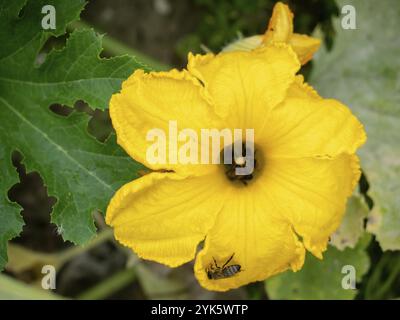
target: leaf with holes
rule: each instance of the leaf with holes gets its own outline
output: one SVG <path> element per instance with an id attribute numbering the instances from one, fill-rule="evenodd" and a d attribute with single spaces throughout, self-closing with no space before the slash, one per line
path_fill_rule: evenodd
<path id="1" fill-rule="evenodd" d="M 380 0 L 379 2 L 358 0 L 339 0 L 339 6 L 352 5 L 356 11 L 356 30 L 342 29 L 340 18 L 335 23 L 337 34 L 334 47 L 332 51 L 321 50 L 316 57 L 311 82 L 322 96 L 333 96 L 350 106 L 355 114 L 364 124 L 369 139 L 360 151 L 361 163 L 370 185 L 368 193 L 374 202 L 374 206 L 368 218 L 367 228 L 376 235 L 383 250 L 400 250 L 400 199 L 399 195 L 400 187 L 400 85 L 400 47 L 398 43 L 398 22 L 400 18 L 400 0 Z"/>
<path id="2" fill-rule="evenodd" d="M 83 100 L 93 108 L 105 109 L 112 94 L 119 90 L 122 81 L 126 78 L 138 67 L 144 68 L 134 58 L 126 56 L 102 60 L 99 56 L 101 49 L 101 38 L 90 30 L 76 31 L 70 35 L 63 50 L 52 50 L 46 57 L 44 62 L 39 65 L 37 57 L 50 37 L 63 35 L 67 24 L 77 18 L 84 5 L 84 0 L 0 0 L 0 117 L 1 121 L 0 134 L 0 164 L 2 173 L 0 183 L 0 269 L 4 266 L 6 259 L 6 242 L 20 233 L 23 224 L 19 207 L 8 199 L 7 192 L 19 179 L 11 160 L 11 155 L 14 150 L 20 151 L 24 158 L 23 163 L 28 171 L 38 171 L 47 187 L 49 195 L 56 197 L 58 201 L 53 209 L 52 221 L 62 228 L 64 239 L 80 244 L 91 238 L 96 233 L 92 215 L 93 210 L 104 210 L 111 196 L 122 184 L 137 177 L 138 169 L 143 167 L 130 159 L 117 145 L 113 134 L 103 145 L 87 133 L 87 114 L 74 112 L 67 117 L 58 116 L 49 110 L 49 106 L 55 103 L 72 106 L 77 100 Z M 43 5 L 53 5 L 56 11 L 56 30 L 41 30 L 41 21 L 45 15 L 41 13 Z"/>

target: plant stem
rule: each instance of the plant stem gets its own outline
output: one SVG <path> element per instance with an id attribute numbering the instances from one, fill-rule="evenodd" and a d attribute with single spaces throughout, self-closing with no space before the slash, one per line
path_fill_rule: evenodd
<path id="1" fill-rule="evenodd" d="M 4 299 L 11 300 L 21 300 L 19 299 L 28 300 L 55 300 L 64 299 L 60 296 L 55 294 L 50 291 L 36 288 L 26 284 L 20 282 L 10 277 L 0 273 L 0 300 Z"/>
<path id="2" fill-rule="evenodd" d="M 104 299 L 111 296 L 114 293 L 123 288 L 128 284 L 132 282 L 136 279 L 136 268 L 134 265 L 133 267 L 120 271 L 104 281 L 84 292 L 77 297 L 77 299 L 86 300 L 93 300 Z"/>

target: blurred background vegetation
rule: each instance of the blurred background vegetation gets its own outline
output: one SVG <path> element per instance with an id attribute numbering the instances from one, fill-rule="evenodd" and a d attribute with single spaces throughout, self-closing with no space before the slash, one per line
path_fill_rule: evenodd
<path id="1" fill-rule="evenodd" d="M 155 263 L 141 261 L 131 252 L 122 247 L 113 240 L 112 233 L 105 225 L 101 214 L 96 214 L 99 236 L 85 247 L 77 247 L 63 241 L 56 226 L 50 223 L 50 213 L 56 199 L 49 197 L 41 177 L 35 172 L 27 173 L 21 163 L 21 156 L 15 152 L 13 159 L 21 181 L 9 191 L 9 198 L 23 206 L 23 216 L 26 223 L 22 234 L 10 244 L 9 253 L 10 261 L 5 270 L 0 276 L 0 298 L 38 298 L 127 299 L 269 299 L 263 283 L 257 283 L 224 293 L 214 293 L 202 289 L 194 278 L 191 263 L 176 269 L 170 269 Z M 132 54 L 156 69 L 185 66 L 187 52 L 220 51 L 225 45 L 241 36 L 249 36 L 263 33 L 267 26 L 275 0 L 118 0 L 114 1 L 100 0 L 90 0 L 81 16 L 81 21 L 72 25 L 70 31 L 85 24 L 105 35 L 103 56 L 112 56 L 125 53 Z M 388 299 L 400 296 L 400 260 L 397 252 L 382 252 L 377 242 L 373 238 L 367 249 L 371 263 L 370 268 L 358 285 L 357 299 Z M 334 0 L 285 1 L 295 13 L 295 32 L 310 34 L 318 27 L 322 34 L 324 45 L 330 50 L 335 44 L 335 31 L 331 20 L 339 14 L 339 9 Z M 105 140 L 112 130 L 107 112 L 91 109 L 79 101 L 74 108 L 79 112 L 86 112 L 92 117 L 89 123 L 89 132 L 101 141 Z M 44 264 L 53 264 L 57 270 L 57 288 L 51 294 L 39 289 L 42 277 L 41 269 Z M 364 177 L 360 183 L 360 190 L 370 208 L 374 205 L 366 195 L 368 183 Z M 64 106 L 54 105 L 51 110 L 62 115 L 68 115 L 73 109 Z M 63 46 L 66 36 L 54 40 L 49 46 Z M 312 67 L 310 62 L 304 72 L 306 77 Z"/>

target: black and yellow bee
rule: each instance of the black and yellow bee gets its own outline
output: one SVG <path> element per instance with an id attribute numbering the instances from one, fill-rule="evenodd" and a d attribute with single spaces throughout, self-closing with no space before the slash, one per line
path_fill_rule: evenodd
<path id="1" fill-rule="evenodd" d="M 209 267 L 206 268 L 207 277 L 211 280 L 215 280 L 227 278 L 231 277 L 235 275 L 241 271 L 241 266 L 238 264 L 229 265 L 228 267 L 228 264 L 232 259 L 234 255 L 233 253 L 232 256 L 226 261 L 222 267 L 219 267 L 214 257 L 213 259 L 215 263 L 210 263 Z"/>

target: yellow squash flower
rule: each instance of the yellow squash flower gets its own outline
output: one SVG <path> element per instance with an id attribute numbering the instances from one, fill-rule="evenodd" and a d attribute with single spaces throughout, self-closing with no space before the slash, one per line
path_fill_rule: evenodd
<path id="1" fill-rule="evenodd" d="M 302 267 L 306 249 L 321 259 L 329 237 L 339 226 L 344 212 L 347 198 L 351 195 L 360 176 L 359 162 L 355 152 L 367 139 L 363 127 L 346 106 L 335 100 L 321 98 L 296 72 L 301 68 L 298 59 L 291 47 L 283 43 L 274 43 L 252 51 L 237 51 L 217 54 L 197 55 L 189 54 L 188 70 L 146 73 L 139 70 L 123 83 L 121 92 L 112 96 L 110 104 L 110 113 L 119 143 L 131 157 L 149 167 L 154 171 L 123 186 L 111 200 L 106 213 L 106 221 L 114 230 L 116 239 L 136 252 L 139 257 L 175 267 L 195 259 L 195 275 L 202 286 L 210 290 L 224 291 L 267 278 L 288 269 L 296 271 Z M 149 142 L 145 140 L 147 132 L 155 127 L 168 131 L 169 120 L 176 120 L 180 128 L 191 128 L 197 132 L 202 128 L 251 128 L 255 130 L 255 150 L 256 164 L 252 179 L 245 184 L 228 178 L 223 164 L 205 165 L 185 164 L 151 164 L 145 159 Z M 206 271 L 217 263 L 220 268 L 232 257 L 225 268 L 230 266 L 231 277 L 213 279 Z M 204 245 L 197 254 L 198 245 L 204 240 Z"/>
<path id="2" fill-rule="evenodd" d="M 256 35 L 238 40 L 227 46 L 222 51 L 247 50 L 251 50 L 261 46 L 270 44 L 273 42 L 282 42 L 290 45 L 297 55 L 302 65 L 306 64 L 310 59 L 311 61 L 313 54 L 320 48 L 320 40 L 303 34 L 293 33 L 293 14 L 288 6 L 280 2 L 279 2 L 274 5 L 272 16 L 269 22 L 268 27 L 264 35 Z"/>

